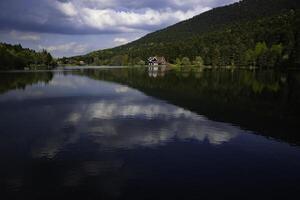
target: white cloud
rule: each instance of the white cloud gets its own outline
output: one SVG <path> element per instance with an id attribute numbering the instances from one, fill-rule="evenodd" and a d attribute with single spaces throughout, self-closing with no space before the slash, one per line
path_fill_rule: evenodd
<path id="1" fill-rule="evenodd" d="M 219 145 L 229 141 L 239 135 L 239 128 L 224 123 L 211 121 L 204 117 L 178 107 L 168 105 L 154 104 L 140 104 L 132 105 L 128 104 L 124 105 L 104 101 L 91 105 L 86 111 L 86 121 L 95 122 L 93 126 L 88 127 L 89 136 L 93 137 L 95 142 L 99 143 L 105 146 L 109 146 L 112 148 L 117 148 L 121 147 L 132 148 L 136 146 L 149 146 L 162 145 L 175 138 L 182 140 L 187 140 L 194 139 L 200 141 L 208 140 L 212 145 Z M 152 123 L 150 119 L 157 119 L 161 123 L 150 126 L 144 126 L 141 132 L 140 126 L 133 126 L 137 122 L 142 124 L 145 123 L 150 124 Z M 126 124 L 127 134 L 125 137 L 121 128 Z M 122 122 L 115 119 L 133 119 L 134 122 L 130 121 Z"/>
<path id="2" fill-rule="evenodd" d="M 129 88 L 126 86 L 119 86 L 115 88 L 116 93 L 125 93 L 129 91 Z"/>
<path id="3" fill-rule="evenodd" d="M 56 45 L 46 46 L 39 45 L 39 49 L 45 49 L 50 52 L 67 52 L 80 53 L 84 53 L 87 49 L 87 45 L 81 44 L 79 44 L 75 42 L 71 42 L 69 43 Z"/>
<path id="4" fill-rule="evenodd" d="M 130 31 L 130 29 L 141 29 L 147 26 L 160 26 L 158 25 L 173 23 L 190 18 L 195 15 L 199 13 L 209 9 L 205 7 L 197 7 L 192 10 L 184 11 L 177 10 L 177 11 L 167 8 L 167 9 L 160 11 L 152 9 L 145 9 L 142 11 L 118 11 L 110 9 L 101 10 L 97 10 L 88 8 L 83 9 L 81 14 L 83 23 L 94 28 L 102 29 L 110 27 L 115 28 L 121 30 L 126 30 Z"/>
<path id="5" fill-rule="evenodd" d="M 33 33 L 24 32 L 20 32 L 13 30 L 10 32 L 10 36 L 14 38 L 14 39 L 26 41 L 39 41 L 41 39 L 40 35 Z"/>
<path id="6" fill-rule="evenodd" d="M 55 5 L 57 8 L 58 9 L 64 14 L 70 17 L 76 16 L 78 14 L 77 10 L 72 2 L 57 2 L 57 0 Z"/>
<path id="7" fill-rule="evenodd" d="M 138 30 L 149 29 L 149 27 L 156 27 L 169 25 L 192 17 L 198 14 L 211 9 L 209 7 L 198 5 L 186 10 L 175 9 L 173 8 L 167 7 L 160 9 L 156 9 L 147 7 L 138 9 L 123 9 L 109 8 L 89 7 L 84 2 L 74 1 L 72 2 L 58 2 L 54 5 L 61 13 L 65 15 L 69 18 L 68 22 L 72 23 L 76 27 L 79 29 L 82 28 L 90 28 L 95 29 L 99 31 L 109 31 L 126 32 L 130 32 Z"/>
<path id="8" fill-rule="evenodd" d="M 129 42 L 129 40 L 125 38 L 115 38 L 114 41 L 117 45 L 121 45 L 125 44 Z"/>
<path id="9" fill-rule="evenodd" d="M 135 116 L 144 116 L 147 118 L 153 118 L 157 116 L 164 116 L 165 119 L 170 118 L 174 118 L 174 117 L 178 118 L 183 117 L 191 117 L 192 113 L 183 109 L 180 108 L 176 109 L 171 109 L 168 107 L 163 107 L 159 105 L 147 104 L 149 105 L 132 105 L 120 106 L 117 104 L 113 103 L 109 103 L 105 101 L 102 101 L 97 103 L 90 107 L 88 111 L 90 114 L 91 119 L 95 118 L 100 119 L 113 119 L 118 117 Z M 201 116 L 197 118 L 201 119 Z"/>
<path id="10" fill-rule="evenodd" d="M 150 0 L 60 0 L 28 0 L 24 1 L 16 0 L 0 0 L 6 2 L 1 4 L 2 8 L 0 17 L 0 21 L 5 22 L 1 24 L 0 29 L 30 30 L 36 32 L 51 33 L 74 34 L 104 34 L 115 32 L 134 32 L 143 30 L 148 32 L 159 29 L 186 19 L 192 17 L 212 8 L 237 1 L 239 0 Z"/>
<path id="11" fill-rule="evenodd" d="M 79 113 L 70 113 L 69 117 L 66 119 L 66 122 L 75 123 L 76 124 L 81 118 L 81 114 Z"/>

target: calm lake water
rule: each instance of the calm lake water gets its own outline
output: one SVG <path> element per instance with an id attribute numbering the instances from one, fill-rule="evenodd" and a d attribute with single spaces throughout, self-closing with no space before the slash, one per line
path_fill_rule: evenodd
<path id="1" fill-rule="evenodd" d="M 0 73 L 0 199 L 174 199 L 298 199 L 300 188 L 300 134 L 299 130 L 300 108 L 300 74 L 296 72 L 250 71 L 243 70 L 227 71 L 222 70 L 216 71 L 193 72 L 188 70 L 164 73 L 155 73 L 142 69 L 92 69 L 49 72 L 7 73 Z"/>

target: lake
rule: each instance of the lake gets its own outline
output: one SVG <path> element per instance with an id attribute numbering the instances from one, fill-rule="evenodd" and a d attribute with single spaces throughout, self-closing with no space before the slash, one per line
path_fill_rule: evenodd
<path id="1" fill-rule="evenodd" d="M 144 68 L 92 69 L 80 69 L 76 70 L 33 72 L 0 73 L 0 199 L 192 199 L 297 199 L 300 189 L 300 134 L 299 130 L 300 108 L 300 73 L 296 71 L 280 72 L 273 71 L 227 70 L 182 70 L 165 72 L 149 72 Z"/>

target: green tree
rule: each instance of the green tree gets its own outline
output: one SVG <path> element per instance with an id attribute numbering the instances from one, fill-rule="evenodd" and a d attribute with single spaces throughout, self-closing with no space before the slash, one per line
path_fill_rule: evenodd
<path id="1" fill-rule="evenodd" d="M 255 47 L 255 50 L 254 51 L 257 63 L 258 66 L 263 67 L 268 65 L 268 48 L 265 42 L 258 42 Z"/>
<path id="2" fill-rule="evenodd" d="M 137 63 L 139 66 L 145 66 L 145 61 L 141 60 Z"/>
<path id="3" fill-rule="evenodd" d="M 2 43 L 0 43 L 0 69 L 6 69 L 4 70 L 15 69 L 23 69 L 27 67 L 35 66 L 35 68 L 39 67 L 41 68 L 47 66 L 54 66 L 56 63 L 51 54 L 44 50 L 41 52 L 36 52 L 33 50 L 24 48 L 20 45 L 13 45 Z"/>
<path id="4" fill-rule="evenodd" d="M 262 55 L 267 52 L 268 48 L 265 42 L 259 42 L 256 44 L 255 51 L 254 50 L 256 57 L 258 57 Z"/>
<path id="5" fill-rule="evenodd" d="M 202 67 L 204 64 L 204 62 L 201 56 L 197 56 L 195 59 L 194 64 L 200 67 Z"/>
<path id="6" fill-rule="evenodd" d="M 182 64 L 180 58 L 176 58 L 175 64 L 178 66 L 180 66 Z"/>
<path id="7" fill-rule="evenodd" d="M 220 51 L 218 47 L 215 47 L 211 52 L 211 61 L 213 66 L 220 66 L 221 62 L 221 56 Z"/>
<path id="8" fill-rule="evenodd" d="M 187 66 L 191 65 L 190 59 L 187 57 L 183 57 L 181 63 L 183 64 L 181 65 Z"/>
<path id="9" fill-rule="evenodd" d="M 128 65 L 129 59 L 129 58 L 128 54 L 124 54 L 126 55 L 123 55 L 122 64 L 124 66 Z"/>
<path id="10" fill-rule="evenodd" d="M 144 61 L 139 57 L 137 57 L 133 59 L 133 63 L 131 64 L 136 65 L 140 65 L 142 61 L 143 63 Z"/>
<path id="11" fill-rule="evenodd" d="M 113 57 L 112 56 L 110 64 L 114 66 L 119 66 L 123 65 L 123 56 L 121 55 L 117 55 Z"/>
<path id="12" fill-rule="evenodd" d="M 245 54 L 244 58 L 245 62 L 246 65 L 249 66 L 256 66 L 256 56 L 254 50 L 250 49 L 246 51 Z"/>

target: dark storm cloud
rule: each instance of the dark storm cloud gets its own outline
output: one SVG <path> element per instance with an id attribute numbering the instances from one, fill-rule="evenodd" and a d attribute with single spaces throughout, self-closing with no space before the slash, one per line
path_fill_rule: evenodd
<path id="1" fill-rule="evenodd" d="M 235 0 L 187 0 L 185 1 L 177 0 L 86 0 L 21 0 L 0 0 L 0 29 L 38 32 L 49 33 L 76 34 L 97 34 L 106 33 L 133 32 L 139 30 L 151 31 L 191 17 L 197 14 L 216 6 L 230 3 Z"/>
<path id="2" fill-rule="evenodd" d="M 89 27 L 79 27 L 72 23 L 68 17 L 63 13 L 58 10 L 51 1 L 45 0 L 35 1 L 37 0 L 25 0 L 27 1 L 19 0 L 2 0 L 0 3 L 1 12 L 0 15 L 0 29 L 9 30 L 17 30 L 35 32 L 51 33 L 74 34 L 94 34 L 99 33 L 99 30 Z M 109 30 L 102 30 L 102 33 L 111 33 L 115 31 Z M 67 0 L 58 0 L 61 2 L 67 2 Z"/>

